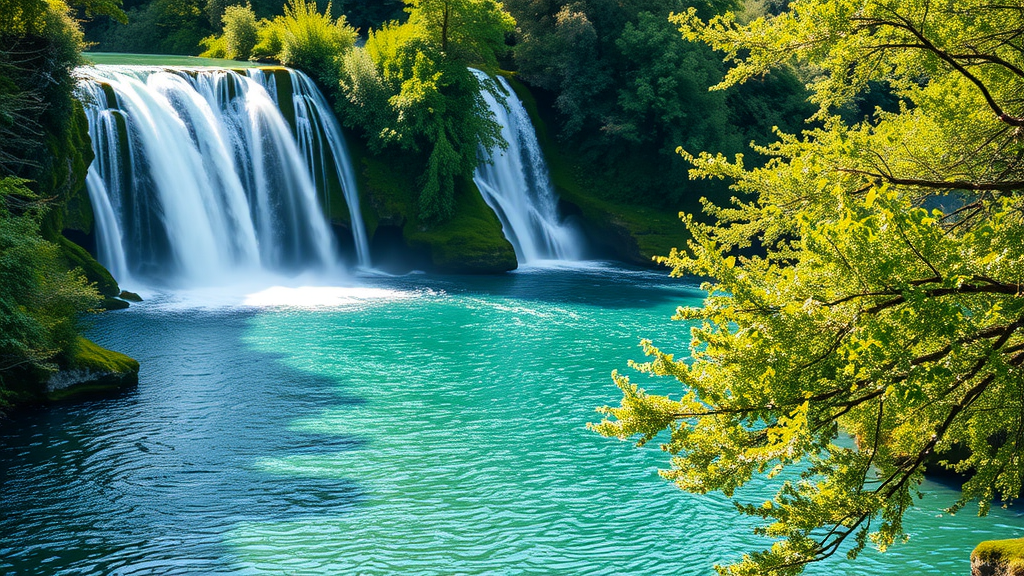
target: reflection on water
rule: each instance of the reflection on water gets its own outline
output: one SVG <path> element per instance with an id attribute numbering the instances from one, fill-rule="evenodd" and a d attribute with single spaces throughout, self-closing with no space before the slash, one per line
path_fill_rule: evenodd
<path id="1" fill-rule="evenodd" d="M 145 304 L 97 317 L 91 334 L 103 344 L 135 355 L 143 364 L 139 388 L 114 398 L 27 413 L 0 425 L 0 573 L 43 574 L 624 573 L 709 574 L 709 565 L 767 545 L 723 497 L 684 494 L 656 476 L 665 454 L 597 437 L 583 427 L 597 417 L 592 408 L 618 400 L 608 374 L 639 355 L 638 338 L 651 337 L 665 348 L 682 350 L 688 330 L 668 320 L 676 306 L 700 302 L 696 290 L 658 274 L 599 268 L 554 271 L 533 269 L 496 277 L 367 277 L 355 288 L 287 286 L 225 294 L 220 309 L 190 307 L 198 295 L 154 294 Z M 911 543 L 882 554 L 865 552 L 854 568 L 837 556 L 811 574 L 966 574 L 970 549 L 981 539 L 1024 536 L 1020 511 L 997 510 L 988 518 L 940 515 L 956 496 L 951 489 L 929 484 L 920 507 L 907 514 Z M 673 390 L 671 382 L 651 379 L 642 385 L 665 392 Z M 755 500 L 766 494 L 757 483 L 746 492 Z"/>

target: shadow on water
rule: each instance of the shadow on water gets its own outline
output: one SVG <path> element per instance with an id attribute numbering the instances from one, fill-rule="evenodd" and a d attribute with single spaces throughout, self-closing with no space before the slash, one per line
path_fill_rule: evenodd
<path id="1" fill-rule="evenodd" d="M 214 573 L 231 571 L 231 558 L 222 544 L 222 534 L 240 523 L 295 520 L 311 515 L 343 515 L 364 498 L 362 489 L 350 479 L 274 475 L 256 469 L 253 464 L 267 455 L 298 455 L 333 453 L 360 449 L 367 442 L 362 438 L 337 434 L 325 435 L 288 429 L 291 420 L 327 409 L 361 404 L 363 399 L 343 394 L 343 382 L 287 367 L 279 355 L 257 352 L 243 338 L 252 314 L 195 312 L 153 314 L 140 309 L 117 318 L 99 316 L 89 334 L 100 343 L 138 358 L 143 367 L 138 388 L 112 398 L 20 413 L 0 426 L 0 574 Z"/>
<path id="2" fill-rule="evenodd" d="M 440 289 L 453 294 L 479 294 L 528 301 L 574 305 L 578 304 L 613 309 L 653 308 L 667 304 L 684 304 L 685 300 L 701 299 L 707 294 L 699 288 L 699 280 L 691 278 L 670 278 L 667 271 L 623 268 L 619 265 L 612 266 L 601 263 L 589 263 L 577 267 L 525 268 L 507 274 L 478 276 L 418 274 L 390 278 L 383 281 L 390 286 L 414 289 L 427 285 L 433 289 Z"/>

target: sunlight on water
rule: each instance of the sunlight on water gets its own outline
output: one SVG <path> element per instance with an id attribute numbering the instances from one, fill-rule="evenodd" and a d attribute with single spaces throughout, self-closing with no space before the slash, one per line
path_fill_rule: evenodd
<path id="1" fill-rule="evenodd" d="M 643 356 L 636 343 L 646 336 L 667 350 L 684 351 L 688 326 L 668 320 L 676 306 L 698 304 L 700 292 L 657 273 L 603 269 L 524 272 L 492 277 L 416 276 L 361 278 L 361 286 L 328 286 L 324 278 L 299 278 L 222 290 L 223 307 L 190 307 L 215 293 L 157 293 L 140 306 L 97 317 L 91 336 L 142 361 L 139 389 L 115 398 L 66 406 L 0 424 L 0 471 L 4 471 L 0 521 L 0 573 L 37 575 L 78 574 L 711 574 L 711 565 L 769 545 L 722 495 L 688 495 L 657 476 L 668 457 L 656 447 L 642 449 L 590 433 L 584 425 L 599 418 L 594 408 L 620 399 L 608 374 Z M 910 541 L 883 554 L 868 549 L 853 565 L 840 554 L 807 572 L 812 575 L 967 574 L 970 550 L 981 540 L 1024 536 L 1022 511 L 997 509 L 980 519 L 969 509 L 952 518 L 940 511 L 956 500 L 956 490 L 928 482 L 923 498 L 905 519 Z M 761 478 L 740 493 L 744 502 L 760 502 L 771 493 Z M 636 379 L 653 393 L 679 392 L 678 385 L 663 378 Z"/>
<path id="2" fill-rule="evenodd" d="M 380 300 L 393 301 L 417 297 L 416 293 L 378 288 L 362 287 L 343 287 L 305 286 L 293 288 L 281 286 L 275 286 L 246 296 L 242 303 L 244 306 L 261 307 L 310 308 L 326 308 L 359 305 L 371 300 Z"/>

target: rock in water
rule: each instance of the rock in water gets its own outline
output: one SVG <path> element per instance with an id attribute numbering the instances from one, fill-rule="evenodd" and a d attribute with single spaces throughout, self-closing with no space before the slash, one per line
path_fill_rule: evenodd
<path id="1" fill-rule="evenodd" d="M 972 576 L 1024 576 L 1024 538 L 1017 539 L 985 541 L 979 544 L 972 553 L 971 558 Z"/>
<path id="2" fill-rule="evenodd" d="M 80 337 L 77 343 L 75 352 L 62 369 L 52 375 L 46 383 L 45 394 L 47 400 L 57 401 L 75 397 L 112 392 L 138 383 L 139 363 L 126 355 L 103 348 L 87 339 Z"/>

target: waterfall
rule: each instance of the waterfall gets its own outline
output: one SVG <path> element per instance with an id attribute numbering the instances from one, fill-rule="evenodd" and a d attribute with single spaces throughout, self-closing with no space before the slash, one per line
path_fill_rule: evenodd
<path id="1" fill-rule="evenodd" d="M 486 163 L 479 165 L 473 179 L 487 204 L 494 210 L 501 222 L 505 236 L 514 247 L 519 263 L 533 263 L 544 260 L 578 260 L 582 255 L 582 242 L 577 230 L 558 219 L 557 197 L 550 182 L 548 171 L 531 120 L 522 103 L 504 78 L 497 76 L 498 87 L 506 94 L 502 102 L 486 86 L 492 79 L 482 71 L 472 70 L 480 81 L 482 94 L 496 120 L 502 126 L 501 135 L 508 145 L 507 149 L 494 148 L 485 152 Z"/>
<path id="2" fill-rule="evenodd" d="M 334 239 L 317 196 L 326 162 L 336 165 L 337 178 L 353 216 L 353 238 L 362 265 L 369 264 L 359 211 L 354 182 L 343 141 L 328 107 L 307 77 L 295 72 L 295 123 L 294 133 L 278 104 L 273 74 L 245 74 L 225 69 L 196 69 L 123 66 L 92 66 L 78 69 L 96 158 L 86 179 L 95 217 L 99 260 L 119 278 L 157 279 L 186 284 L 210 284 L 240 274 L 262 270 L 286 272 L 332 268 L 338 260 Z M 318 126 L 332 124 L 334 132 L 321 139 Z"/>

